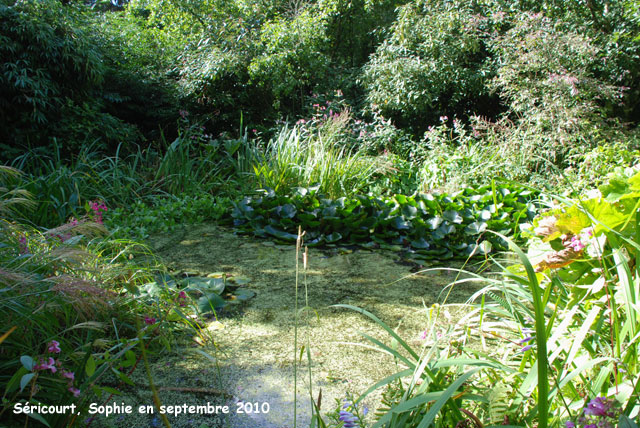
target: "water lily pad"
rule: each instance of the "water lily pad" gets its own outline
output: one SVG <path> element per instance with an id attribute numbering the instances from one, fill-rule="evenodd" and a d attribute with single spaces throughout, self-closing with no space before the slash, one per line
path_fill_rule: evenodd
<path id="1" fill-rule="evenodd" d="M 282 230 L 276 228 L 270 225 L 269 225 L 264 228 L 265 232 L 277 238 L 285 240 L 291 240 L 295 241 L 297 239 L 297 235 L 286 232 Z"/>
<path id="2" fill-rule="evenodd" d="M 415 240 L 411 241 L 411 246 L 418 249 L 428 249 L 430 248 L 430 244 L 423 238 L 422 238 Z"/>
<path id="3" fill-rule="evenodd" d="M 181 281 L 184 286 L 186 291 L 198 291 L 206 295 L 207 293 L 212 292 L 220 294 L 224 291 L 225 287 L 225 280 L 222 278 L 187 277 Z"/>
<path id="4" fill-rule="evenodd" d="M 245 288 L 238 288 L 238 289 L 234 291 L 233 295 L 229 297 L 229 303 L 233 303 L 235 304 L 251 299 L 257 294 L 253 291 Z"/>
<path id="5" fill-rule="evenodd" d="M 402 209 L 402 214 L 405 218 L 409 220 L 414 218 L 417 216 L 418 210 L 415 206 L 408 205 L 404 205 Z"/>
<path id="6" fill-rule="evenodd" d="M 334 232 L 330 234 L 325 236 L 325 239 L 327 243 L 334 243 L 342 239 L 342 235 L 338 232 Z"/>
<path id="7" fill-rule="evenodd" d="M 209 273 L 207 276 L 207 278 L 222 278 L 227 276 L 228 275 L 224 272 L 212 272 L 214 273 Z"/>
<path id="8" fill-rule="evenodd" d="M 400 230 L 406 230 L 410 229 L 410 224 L 406 221 L 400 216 L 396 216 L 392 218 L 390 223 L 393 228 Z"/>
<path id="9" fill-rule="evenodd" d="M 431 218 L 426 221 L 427 226 L 432 230 L 436 230 L 441 224 L 443 221 L 442 217 L 436 216 Z"/>
<path id="10" fill-rule="evenodd" d="M 463 222 L 463 218 L 458 211 L 450 210 L 448 210 L 443 212 L 443 217 L 447 220 L 452 223 L 459 224 Z"/>
<path id="11" fill-rule="evenodd" d="M 286 204 L 276 208 L 276 213 L 282 218 L 288 218 L 290 219 L 294 217 L 297 211 L 294 205 L 290 204 Z"/>
<path id="12" fill-rule="evenodd" d="M 481 233 L 485 231 L 487 228 L 487 223 L 485 222 L 474 222 L 466 226 L 464 230 L 466 234 L 472 235 L 476 235 Z"/>
<path id="13" fill-rule="evenodd" d="M 236 276 L 231 280 L 237 285 L 246 285 L 250 283 L 251 282 L 250 278 L 249 278 L 245 276 Z"/>
<path id="14" fill-rule="evenodd" d="M 198 299 L 197 304 L 198 308 L 201 313 L 206 313 L 211 312 L 222 308 L 228 305 L 228 302 L 219 295 L 215 293 L 209 293 L 204 295 Z"/>

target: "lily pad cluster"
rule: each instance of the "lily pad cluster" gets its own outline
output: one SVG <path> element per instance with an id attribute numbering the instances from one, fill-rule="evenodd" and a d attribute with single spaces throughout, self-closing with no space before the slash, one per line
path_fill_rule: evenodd
<path id="1" fill-rule="evenodd" d="M 490 230 L 509 236 L 517 233 L 519 224 L 532 220 L 537 210 L 534 201 L 536 193 L 511 185 L 481 187 L 476 189 L 466 189 L 454 194 L 417 194 L 412 196 L 398 195 L 387 198 L 379 198 L 361 195 L 350 198 L 329 199 L 318 193 L 316 188 L 298 188 L 292 195 L 279 195 L 271 189 L 264 190 L 257 196 L 247 197 L 235 203 L 232 215 L 236 227 L 241 231 L 280 241 L 295 241 L 299 225 L 306 232 L 305 243 L 310 246 L 331 245 L 357 245 L 372 248 L 382 248 L 409 252 L 416 259 L 448 259 L 454 257 L 466 257 L 471 254 L 485 254 L 494 249 L 505 249 L 505 243 L 496 235 L 483 232 Z"/>
<path id="2" fill-rule="evenodd" d="M 153 303 L 160 299 L 175 300 L 181 306 L 187 306 L 197 310 L 198 314 L 208 314 L 232 304 L 238 304 L 255 296 L 254 292 L 241 286 L 249 284 L 249 280 L 243 277 L 228 276 L 223 273 L 213 273 L 206 276 L 187 276 L 183 278 L 176 278 L 170 275 L 163 274 L 157 275 L 156 280 L 140 287 L 138 291 L 138 298 L 148 303 Z M 178 308 L 176 315 L 180 315 Z"/>

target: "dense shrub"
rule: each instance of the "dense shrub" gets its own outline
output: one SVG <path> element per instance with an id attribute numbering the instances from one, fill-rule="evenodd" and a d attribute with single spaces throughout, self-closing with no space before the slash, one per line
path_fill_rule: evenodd
<path id="1" fill-rule="evenodd" d="M 537 140 L 533 144 L 527 143 L 529 153 L 560 165 L 565 161 L 566 157 L 594 144 L 601 138 L 607 137 L 607 128 L 615 129 L 615 125 L 607 124 L 602 105 L 620 99 L 621 91 L 594 75 L 595 65 L 600 61 L 601 53 L 597 46 L 588 38 L 563 28 L 563 24 L 538 15 L 522 14 L 512 29 L 492 41 L 492 47 L 499 55 L 497 74 L 492 83 L 509 106 L 510 113 L 517 124 L 523 141 Z"/>
<path id="2" fill-rule="evenodd" d="M 496 102 L 490 98 L 486 85 L 491 72 L 487 59 L 486 39 L 494 26 L 494 20 L 479 15 L 470 3 L 445 1 L 439 2 L 420 1 L 405 5 L 400 11 L 398 19 L 393 25 L 390 37 L 381 45 L 365 68 L 363 78 L 369 103 L 377 105 L 385 115 L 392 117 L 398 124 L 411 126 L 418 130 L 424 130 L 428 124 L 436 123 L 439 115 L 467 115 L 480 105 L 491 114 Z"/>
<path id="3" fill-rule="evenodd" d="M 14 3 L 4 0 L 0 4 L 0 55 L 3 59 L 0 70 L 0 137 L 4 144 L 13 142 L 18 144 L 46 142 L 45 130 L 61 119 L 65 106 L 74 105 L 93 95 L 92 91 L 102 82 L 105 71 L 100 52 L 85 32 L 72 24 L 72 19 L 79 19 L 79 11 L 74 8 L 62 9 L 58 2 L 51 1 Z"/>
<path id="4" fill-rule="evenodd" d="M 260 86 L 268 88 L 272 95 L 276 109 L 287 106 L 296 107 L 299 112 L 304 97 L 314 85 L 320 82 L 319 76 L 326 76 L 331 62 L 327 56 L 328 40 L 326 35 L 327 19 L 326 13 L 316 11 L 312 8 L 305 8 L 292 18 L 283 17 L 263 26 L 261 33 L 262 52 L 249 64 L 249 71 L 252 81 Z"/>

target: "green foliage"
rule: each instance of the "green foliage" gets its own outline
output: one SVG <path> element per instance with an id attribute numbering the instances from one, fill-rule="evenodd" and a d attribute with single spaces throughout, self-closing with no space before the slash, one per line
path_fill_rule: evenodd
<path id="1" fill-rule="evenodd" d="M 4 386 L 2 414 L 4 420 L 16 423 L 21 417 L 13 414 L 13 403 L 77 404 L 79 412 L 84 412 L 95 394 L 115 391 L 102 383 L 104 375 L 110 367 L 128 367 L 129 352 L 135 348 L 137 308 L 131 304 L 131 298 L 126 292 L 144 281 L 146 270 L 154 266 L 137 245 L 129 242 L 102 242 L 92 237 L 105 231 L 97 225 L 84 221 L 41 232 L 32 228 L 9 222 L 3 219 L 0 228 L 2 274 L 0 280 L 3 293 L 0 315 L 3 327 L 16 329 L 2 343 L 3 354 L 0 363 L 0 377 Z M 52 427 L 72 426 L 77 415 L 64 414 L 42 415 L 36 413 L 34 418 L 46 421 Z M 59 344 L 60 351 L 46 350 L 54 340 Z M 53 361 L 51 373 L 41 363 Z M 136 263 L 128 260 L 135 255 Z"/>
<path id="2" fill-rule="evenodd" d="M 301 95 L 308 93 L 318 81 L 318 76 L 326 76 L 329 70 L 330 62 L 326 50 L 328 46 L 326 33 L 327 19 L 327 12 L 323 11 L 319 12 L 313 7 L 307 7 L 291 18 L 284 17 L 264 25 L 261 30 L 261 42 L 263 46 L 262 52 L 251 61 L 248 69 L 251 80 L 258 85 L 269 89 L 276 104 L 276 109 L 280 110 L 280 105 L 291 105 L 292 101 L 299 105 L 301 101 Z"/>
<path id="3" fill-rule="evenodd" d="M 273 188 L 279 192 L 286 193 L 297 187 L 306 187 L 317 185 L 321 192 L 333 197 L 356 194 L 366 188 L 376 170 L 372 161 L 359 152 L 351 153 L 347 147 L 340 145 L 340 134 L 349 118 L 347 112 L 340 115 L 335 115 L 319 126 L 282 128 L 279 134 L 269 142 L 253 167 L 258 186 Z"/>
<path id="4" fill-rule="evenodd" d="M 168 309 L 167 321 L 179 321 L 185 318 L 185 313 L 193 312 L 202 315 L 215 315 L 217 311 L 231 305 L 237 305 L 255 296 L 255 292 L 240 287 L 249 283 L 248 279 L 244 278 L 228 276 L 223 273 L 213 273 L 206 277 L 190 276 L 178 278 L 163 274 L 156 275 L 155 280 L 140 286 L 136 298 L 147 305 L 153 305 L 160 308 L 168 302 L 174 302 L 178 305 Z M 158 316 L 162 315 L 161 311 Z"/>
<path id="5" fill-rule="evenodd" d="M 523 14 L 518 16 L 513 27 L 502 36 L 492 40 L 492 49 L 498 54 L 499 64 L 492 85 L 509 104 L 509 112 L 516 121 L 510 144 L 517 144 L 531 159 L 530 170 L 548 170 L 544 163 L 549 161 L 557 165 L 567 164 L 567 157 L 581 152 L 585 147 L 592 147 L 602 139 L 614 134 L 617 128 L 606 123 L 603 106 L 620 98 L 621 93 L 617 88 L 597 77 L 595 70 L 602 54 L 597 45 L 582 35 L 563 28 L 562 22 L 554 22 L 540 15 Z"/>
<path id="6" fill-rule="evenodd" d="M 529 338 L 520 342 L 527 345 L 521 354 L 513 354 L 510 358 L 522 374 L 509 382 L 514 391 L 511 397 L 509 415 L 526 415 L 524 419 L 552 425 L 568 419 L 579 422 L 586 398 L 607 397 L 614 400 L 625 415 L 637 411 L 640 398 L 638 379 L 638 332 L 640 328 L 636 293 L 638 277 L 636 261 L 638 251 L 637 210 L 640 194 L 638 184 L 639 174 L 629 177 L 612 176 L 607 184 L 600 188 L 603 197 L 575 201 L 562 199 L 562 206 L 551 210 L 535 221 L 527 258 L 521 253 L 522 264 L 505 269 L 503 280 L 497 280 L 474 297 L 485 294 L 494 298 L 495 304 L 483 305 L 481 311 L 487 316 L 495 317 L 515 331 L 521 331 Z M 529 407 L 522 397 L 535 398 L 539 408 Z M 549 384 L 549 389 L 538 389 L 538 396 L 532 395 L 533 387 Z M 548 403 L 548 413 L 540 413 L 542 401 Z M 542 373 L 541 366 L 550 368 Z"/>
<path id="7" fill-rule="evenodd" d="M 290 196 L 277 195 L 273 190 L 268 190 L 260 197 L 248 197 L 237 203 L 232 215 L 236 226 L 257 236 L 286 241 L 296 240 L 296 231 L 299 226 L 306 230 L 307 245 L 342 244 L 362 245 L 368 248 L 378 247 L 406 252 L 415 260 L 444 259 L 489 253 L 492 248 L 504 248 L 504 240 L 491 235 L 487 236 L 483 233 L 488 229 L 511 235 L 518 232 L 519 224 L 531 219 L 535 211 L 534 205 L 530 202 L 534 195 L 530 192 L 511 186 L 490 187 L 486 186 L 474 190 L 468 189 L 452 195 L 420 194 L 410 197 L 402 195 L 380 199 L 364 196 L 349 198 L 329 199 L 317 192 L 317 188 L 306 189 L 300 188 Z"/>
<path id="8" fill-rule="evenodd" d="M 623 171 L 628 168 L 637 166 L 640 156 L 640 151 L 638 150 L 637 137 L 634 135 L 632 140 L 627 143 L 618 142 L 605 144 L 599 146 L 579 156 L 574 163 L 575 167 L 568 168 L 563 172 L 566 174 L 568 183 L 565 187 L 570 187 L 572 191 L 583 189 L 588 189 L 604 184 L 609 173 L 617 171 Z"/>
<path id="9" fill-rule="evenodd" d="M 381 351 L 392 355 L 403 368 L 372 386 L 354 402 L 358 403 L 377 388 L 386 387 L 374 427 L 449 427 L 463 424 L 524 426 L 615 426 L 634 426 L 640 405 L 640 392 L 638 354 L 640 323 L 638 304 L 638 263 L 639 240 L 640 172 L 629 176 L 612 175 L 607 183 L 600 187 L 601 196 L 585 200 L 560 199 L 560 203 L 534 221 L 527 255 L 510 241 L 508 246 L 518 255 L 519 263 L 503 267 L 502 274 L 493 279 L 464 271 L 466 278 L 452 284 L 472 281 L 488 284 L 469 300 L 479 302 L 452 326 L 442 325 L 447 306 L 434 305 L 426 311 L 426 328 L 421 337 L 425 342 L 420 351 L 413 348 L 392 329 L 366 310 L 343 305 L 372 319 L 391 336 L 391 344 L 361 333 Z"/>
<path id="10" fill-rule="evenodd" d="M 513 369 L 495 359 L 464 351 L 459 341 L 464 338 L 464 333 L 449 331 L 447 335 L 450 341 L 435 338 L 439 332 L 436 323 L 442 309 L 437 305 L 427 310 L 427 327 L 423 333 L 424 339 L 429 340 L 420 348 L 413 348 L 390 327 L 373 314 L 363 309 L 348 305 L 334 305 L 356 311 L 371 319 L 390 336 L 391 346 L 365 333 L 359 333 L 374 345 L 377 351 L 392 355 L 403 368 L 373 385 L 352 403 L 356 406 L 373 391 L 385 387 L 382 407 L 376 411 L 377 419 L 373 427 L 452 427 L 470 420 L 465 416 L 472 414 L 468 409 L 471 405 L 482 406 L 486 400 L 479 394 L 474 394 L 478 389 L 486 394 L 486 389 L 477 388 L 483 377 L 489 385 L 507 374 L 514 373 Z"/>
<path id="11" fill-rule="evenodd" d="M 55 139 L 60 142 L 66 156 L 79 150 L 81 146 L 91 144 L 101 149 L 114 148 L 121 142 L 134 143 L 141 141 L 143 132 L 150 136 L 157 131 L 159 121 L 166 123 L 168 111 L 176 116 L 175 94 L 156 66 L 152 74 L 149 62 L 157 62 L 158 54 L 143 54 L 130 48 L 135 40 L 127 42 L 123 34 L 135 34 L 130 25 L 116 25 L 117 19 L 110 20 L 110 25 L 102 25 L 100 18 L 83 5 L 74 4 L 65 6 L 61 2 L 52 0 L 15 2 L 7 0 L 0 3 L 0 51 L 3 61 L 0 71 L 0 133 L 5 158 L 17 155 L 22 147 L 50 146 Z"/>
<path id="12" fill-rule="evenodd" d="M 143 245 L 124 239 L 103 238 L 107 231 L 102 224 L 102 215 L 107 208 L 99 203 L 87 204 L 88 214 L 51 229 L 37 229 L 8 219 L 22 217 L 22 213 L 11 208 L 18 206 L 38 209 L 38 203 L 28 204 L 30 195 L 15 185 L 17 171 L 5 167 L 0 170 L 0 213 L 0 285 L 3 297 L 0 301 L 0 322 L 5 327 L 0 338 L 3 351 L 0 360 L 0 378 L 4 386 L 1 413 L 4 421 L 11 425 L 24 423 L 30 417 L 48 426 L 63 427 L 73 426 L 86 417 L 87 406 L 102 397 L 119 393 L 108 376 L 115 376 L 124 384 L 133 385 L 130 375 L 145 352 L 141 347 L 169 346 L 175 339 L 176 330 L 184 326 L 192 327 L 200 336 L 204 333 L 194 326 L 193 314 L 204 314 L 230 303 L 238 303 L 252 297 L 252 292 L 238 287 L 248 281 L 241 279 L 188 278 L 180 281 L 185 291 L 153 293 L 152 281 L 167 271 Z M 36 412 L 25 416 L 13 414 L 14 403 L 76 405 L 78 414 L 43 414 Z M 211 199 L 205 204 L 195 199 L 186 201 L 187 211 L 210 209 Z M 214 291 L 223 304 L 218 306 Z"/>
<path id="13" fill-rule="evenodd" d="M 14 141 L 21 143 L 42 138 L 41 132 L 61 118 L 62 109 L 69 100 L 80 100 L 90 95 L 92 89 L 101 83 L 105 69 L 102 64 L 100 52 L 85 32 L 69 23 L 80 13 L 74 8 L 62 9 L 59 2 L 50 1 L 38 2 L 19 2 L 3 1 L 0 5 L 0 54 L 3 60 L 0 76 L 1 97 L 0 136 L 5 142 Z"/>
<path id="14" fill-rule="evenodd" d="M 115 237 L 125 237 L 146 238 L 153 233 L 173 231 L 177 228 L 206 221 L 219 221 L 227 214 L 231 206 L 230 200 L 223 198 L 215 198 L 208 194 L 200 196 L 194 196 L 186 195 L 180 198 L 155 198 L 146 203 L 138 201 L 129 206 L 116 208 L 107 212 L 105 222 Z"/>
<path id="15" fill-rule="evenodd" d="M 481 17 L 470 2 L 439 1 L 435 2 L 419 1 L 402 6 L 397 20 L 392 27 L 392 34 L 377 50 L 375 55 L 366 66 L 363 77 L 369 103 L 376 105 L 384 114 L 422 131 L 427 124 L 436 122 L 439 116 L 447 114 L 468 114 L 480 104 L 486 109 L 491 103 L 486 85 L 491 70 L 486 61 L 487 51 L 485 38 L 492 31 L 494 23 L 490 18 Z"/>

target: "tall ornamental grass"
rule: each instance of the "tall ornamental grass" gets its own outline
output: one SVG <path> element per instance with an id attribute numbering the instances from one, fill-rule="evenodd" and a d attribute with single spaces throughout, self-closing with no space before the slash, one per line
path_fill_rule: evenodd
<path id="1" fill-rule="evenodd" d="M 19 221 L 29 209 L 37 209 L 38 205 L 24 189 L 14 188 L 10 182 L 19 178 L 20 172 L 2 166 L 0 174 L 0 378 L 2 401 L 0 419 L 10 426 L 25 426 L 36 421 L 42 426 L 67 427 L 83 425 L 89 403 L 107 401 L 124 384 L 134 385 L 129 376 L 138 364 L 147 346 L 157 346 L 158 341 L 167 345 L 179 323 L 165 323 L 178 304 L 176 292 L 152 304 L 140 297 L 139 288 L 153 279 L 155 273 L 165 270 L 144 246 L 131 241 L 105 238 L 106 232 L 102 216 L 107 209 L 103 203 L 92 201 L 89 213 L 85 217 L 73 218 L 55 228 L 34 227 Z M 43 412 L 15 413 L 18 405 L 75 405 L 75 411 L 55 414 Z M 105 383 L 106 376 L 116 376 L 121 384 L 114 388 L 112 379 Z"/>
<path id="2" fill-rule="evenodd" d="M 339 197 L 365 191 L 377 170 L 374 160 L 357 151 L 351 151 L 336 138 L 337 133 L 331 128 L 323 127 L 311 132 L 295 125 L 292 129 L 284 126 L 276 136 L 267 143 L 264 153 L 253 166 L 255 178 L 259 186 L 271 188 L 280 193 L 288 193 L 296 187 L 318 186 L 321 192 L 332 197 Z"/>

